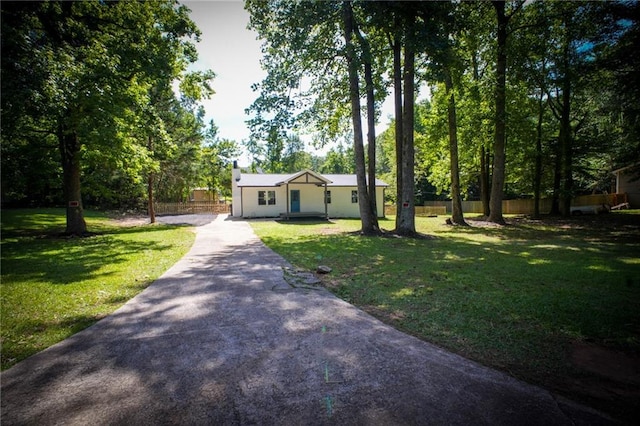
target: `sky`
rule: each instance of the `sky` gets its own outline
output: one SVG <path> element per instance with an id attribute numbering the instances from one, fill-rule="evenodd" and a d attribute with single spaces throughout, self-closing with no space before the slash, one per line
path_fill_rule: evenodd
<path id="1" fill-rule="evenodd" d="M 213 119 L 219 129 L 218 137 L 240 142 L 249 138 L 249 132 L 245 123 L 247 117 L 244 112 L 255 100 L 257 93 L 252 91 L 251 85 L 260 82 L 266 74 L 260 67 L 261 49 L 261 41 L 257 40 L 257 33 L 246 29 L 250 17 L 244 9 L 242 1 L 209 1 L 186 1 L 182 2 L 191 10 L 191 18 L 202 32 L 200 42 L 196 44 L 199 54 L 199 59 L 195 66 L 197 70 L 210 69 L 217 73 L 212 85 L 216 93 L 208 100 L 202 102 L 206 112 L 206 123 Z"/>
<path id="2" fill-rule="evenodd" d="M 212 86 L 216 93 L 210 99 L 202 103 L 206 112 L 205 121 L 207 125 L 212 118 L 219 129 L 219 138 L 234 140 L 239 143 L 249 138 L 249 131 L 245 122 L 247 118 L 244 112 L 258 96 L 257 92 L 252 91 L 251 85 L 262 81 L 266 74 L 260 67 L 262 41 L 258 40 L 256 32 L 248 30 L 249 14 L 244 9 L 244 3 L 240 0 L 231 1 L 209 0 L 191 1 L 187 0 L 182 3 L 191 9 L 191 18 L 201 31 L 201 41 L 196 44 L 199 54 L 199 59 L 195 66 L 197 70 L 212 69 L 216 74 Z M 388 126 L 387 116 L 393 113 L 393 105 L 390 98 L 383 106 L 382 115 L 383 119 L 376 129 L 378 135 Z M 304 134 L 300 136 L 305 140 Z"/>

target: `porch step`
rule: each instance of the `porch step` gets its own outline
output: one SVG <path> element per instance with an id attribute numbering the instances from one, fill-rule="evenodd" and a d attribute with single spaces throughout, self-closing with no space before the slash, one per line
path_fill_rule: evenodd
<path id="1" fill-rule="evenodd" d="M 303 218 L 319 218 L 326 219 L 328 218 L 326 213 L 322 212 L 291 212 L 287 213 L 280 213 L 280 217 L 284 219 Z"/>

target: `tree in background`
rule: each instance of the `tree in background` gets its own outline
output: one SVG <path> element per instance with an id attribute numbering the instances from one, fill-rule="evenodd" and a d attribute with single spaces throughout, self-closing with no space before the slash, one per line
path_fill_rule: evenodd
<path id="1" fill-rule="evenodd" d="M 219 194 L 225 197 L 231 197 L 231 177 L 233 161 L 237 158 L 240 153 L 240 148 L 236 142 L 228 139 L 220 139 L 217 134 L 218 129 L 212 119 L 209 124 L 205 137 L 202 159 L 199 172 L 200 178 L 199 183 L 206 187 L 211 191 Z"/>
<path id="2" fill-rule="evenodd" d="M 82 236 L 87 230 L 83 215 L 81 188 L 83 154 L 99 152 L 111 158 L 119 157 L 122 153 L 143 151 L 135 134 L 142 119 L 141 114 L 150 103 L 149 90 L 159 82 L 180 77 L 188 63 L 196 60 L 196 51 L 190 40 L 197 40 L 198 30 L 188 16 L 188 9 L 173 1 L 153 2 L 88 2 L 2 2 L 2 107 L 3 123 L 11 121 L 16 124 L 9 134 L 3 136 L 3 143 L 14 143 L 13 135 L 37 134 L 50 135 L 56 139 L 59 152 L 67 216 L 66 233 Z"/>
<path id="3" fill-rule="evenodd" d="M 260 94 L 248 110 L 252 117 L 248 122 L 252 135 L 248 148 L 251 153 L 261 155 L 263 162 L 267 153 L 273 154 L 273 158 L 266 158 L 268 163 L 280 162 L 286 143 L 296 143 L 295 139 L 288 138 L 288 132 L 294 130 L 294 123 L 318 130 L 321 136 L 315 141 L 320 145 L 328 139 L 334 139 L 349 132 L 346 122 L 351 119 L 356 170 L 359 188 L 359 200 L 364 233 L 377 232 L 377 220 L 368 191 L 363 149 L 360 108 L 350 110 L 346 107 L 353 101 L 359 102 L 360 84 L 357 73 L 363 60 L 363 46 L 370 48 L 367 37 L 360 33 L 363 28 L 358 26 L 359 16 L 354 12 L 351 3 L 319 2 L 314 3 L 278 1 L 268 3 L 251 0 L 245 4 L 251 16 L 250 26 L 257 31 L 264 42 L 262 64 L 268 75 L 255 89 Z M 370 68 L 365 87 L 371 88 L 376 77 Z M 369 161 L 375 169 L 375 156 L 370 153 Z M 342 24 L 348 24 L 350 28 L 346 32 Z M 343 19 L 348 11 L 348 20 Z"/>
<path id="4" fill-rule="evenodd" d="M 376 203 L 371 201 L 367 185 L 365 165 L 365 159 L 362 124 L 361 118 L 360 92 L 358 71 L 359 67 L 352 39 L 355 31 L 355 24 L 351 2 L 347 1 L 342 3 L 343 15 L 343 23 L 346 57 L 348 65 L 349 85 L 349 96 L 351 104 L 351 112 L 354 140 L 354 150 L 360 214 L 362 225 L 361 232 L 365 234 L 373 234 L 380 232 L 376 213 L 371 208 Z M 374 184 L 374 194 L 375 192 L 375 182 Z"/>
<path id="5" fill-rule="evenodd" d="M 619 58 L 615 66 L 604 58 L 624 41 L 632 39 L 637 21 L 622 17 L 633 15 L 630 5 L 586 2 L 559 3 L 537 2 L 510 2 L 505 5 L 505 18 L 509 18 L 507 51 L 508 65 L 506 69 L 504 91 L 505 101 L 504 148 L 504 173 L 503 198 L 533 194 L 536 199 L 553 192 L 555 175 L 557 182 L 564 175 L 571 175 L 575 185 L 570 194 L 587 190 L 598 181 L 603 181 L 599 188 L 606 189 L 607 173 L 621 150 L 637 153 L 626 158 L 638 158 L 636 143 L 619 143 L 624 114 L 609 116 L 604 107 L 613 96 L 612 69 L 624 69 Z M 488 190 L 495 173 L 495 155 L 488 155 L 494 150 L 496 118 L 495 76 L 497 48 L 496 8 L 488 3 L 460 3 L 451 5 L 456 28 L 449 38 L 458 67 L 453 67 L 452 84 L 459 118 L 456 123 L 459 143 L 461 192 L 475 197 L 479 186 L 486 216 L 490 215 Z M 442 58 L 449 48 L 443 43 L 419 61 L 418 78 L 431 85 L 431 101 L 416 108 L 416 184 L 416 194 L 424 194 L 422 179 L 426 179 L 440 191 L 449 191 L 450 179 L 446 176 L 455 169 L 446 150 L 451 146 L 442 143 L 447 136 L 448 102 L 441 64 L 448 64 Z M 571 57 L 574 69 L 579 71 L 573 79 L 569 106 L 571 146 L 570 157 L 558 150 L 563 91 L 560 84 L 563 73 L 558 66 L 561 62 L 561 37 L 571 37 L 572 32 L 563 30 L 555 22 L 558 8 L 575 10 L 576 37 L 569 44 L 575 52 Z M 382 134 L 380 146 L 388 146 L 389 135 L 395 130 L 391 128 Z M 627 87 L 633 87 L 634 77 L 625 73 Z M 383 163 L 392 157 L 388 148 L 383 151 Z M 628 42 L 626 53 L 630 52 L 634 42 Z M 601 25 L 592 25 L 600 16 Z M 634 107 L 629 103 L 625 106 L 632 112 Z M 566 167 L 570 158 L 571 170 Z"/>

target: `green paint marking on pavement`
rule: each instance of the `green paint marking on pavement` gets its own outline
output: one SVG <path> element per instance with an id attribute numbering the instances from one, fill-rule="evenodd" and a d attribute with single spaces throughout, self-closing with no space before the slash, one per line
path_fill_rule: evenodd
<path id="1" fill-rule="evenodd" d="M 329 383 L 329 372 L 328 363 L 325 362 L 325 382 L 328 383 Z"/>
<path id="2" fill-rule="evenodd" d="M 330 417 L 331 417 L 333 412 L 332 399 L 330 395 L 327 395 L 325 398 L 327 412 L 327 416 Z"/>

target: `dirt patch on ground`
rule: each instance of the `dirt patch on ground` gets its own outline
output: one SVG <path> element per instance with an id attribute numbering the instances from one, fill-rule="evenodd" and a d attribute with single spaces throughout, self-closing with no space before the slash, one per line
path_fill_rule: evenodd
<path id="1" fill-rule="evenodd" d="M 200 226 L 205 225 L 214 220 L 216 216 L 211 214 L 186 214 L 182 215 L 172 215 L 156 216 L 156 223 L 175 225 L 190 226 Z M 148 216 L 144 215 L 132 215 L 117 216 L 111 220 L 120 226 L 139 226 L 149 224 L 150 220 Z"/>
<path id="2" fill-rule="evenodd" d="M 117 217 L 110 220 L 119 226 L 127 227 L 136 226 L 140 226 L 145 224 L 149 224 L 151 222 L 147 216 L 142 216 L 126 215 L 128 216 Z"/>

